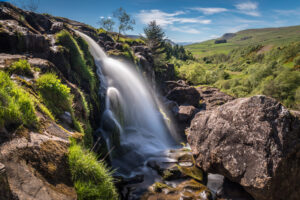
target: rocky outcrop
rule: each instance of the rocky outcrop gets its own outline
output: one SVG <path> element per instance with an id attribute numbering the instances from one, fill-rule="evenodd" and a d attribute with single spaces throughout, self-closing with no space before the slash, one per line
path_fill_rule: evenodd
<path id="1" fill-rule="evenodd" d="M 225 104 L 217 108 L 203 112 L 199 112 L 191 122 L 191 126 L 189 130 L 188 141 L 196 158 L 197 165 L 208 172 L 218 173 L 223 175 L 232 181 L 238 183 L 257 200 L 281 200 L 285 199 L 294 200 L 299 199 L 300 193 L 300 129 L 300 124 L 299 119 L 290 114 L 290 112 L 274 99 L 263 96 L 256 96 L 249 98 L 240 98 Z"/>
<path id="2" fill-rule="evenodd" d="M 5 178 L 2 173 L 1 183 L 1 187 L 6 187 L 6 193 L 0 189 L 1 196 L 0 199 L 2 199 L 3 195 L 10 195 L 10 198 L 3 198 L 6 199 L 23 199 L 50 200 L 55 199 L 62 200 L 69 199 L 69 200 L 78 198 L 77 196 L 71 180 L 71 175 L 69 170 L 68 157 L 69 136 L 75 136 L 74 133 L 64 130 L 56 124 L 47 120 L 41 116 L 45 124 L 38 133 L 25 129 L 19 129 L 12 140 L 6 142 L 0 146 L 0 162 L 5 165 L 7 182 L 5 182 Z"/>
<path id="3" fill-rule="evenodd" d="M 234 100 L 234 98 L 233 97 L 222 92 L 219 89 L 211 87 L 203 86 L 201 86 L 196 88 L 199 93 L 201 97 L 200 104 L 201 109 L 208 110 L 215 108 L 228 102 Z"/>
<path id="4" fill-rule="evenodd" d="M 4 164 L 0 163 L 0 199 L 14 199 L 14 198 L 11 192 L 7 178 L 7 176 L 6 169 Z"/>
<path id="5" fill-rule="evenodd" d="M 197 107 L 198 107 L 200 99 L 200 95 L 197 90 L 193 87 L 176 87 L 170 91 L 167 95 L 166 97 L 170 100 L 177 102 L 179 105 L 183 105 L 183 104 L 187 105 L 191 105 Z"/>

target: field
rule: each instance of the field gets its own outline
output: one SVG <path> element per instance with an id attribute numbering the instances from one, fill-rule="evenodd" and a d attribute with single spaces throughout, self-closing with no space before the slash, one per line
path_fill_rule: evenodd
<path id="1" fill-rule="evenodd" d="M 200 57 L 209 56 L 217 53 L 221 53 L 228 54 L 232 50 L 236 48 L 245 47 L 251 45 L 255 45 L 259 44 L 264 45 L 270 45 L 274 46 L 285 45 L 293 42 L 300 41 L 300 26 L 293 26 L 289 27 L 275 28 L 251 29 L 241 31 L 236 33 L 234 37 L 227 39 L 227 43 L 215 44 L 215 40 L 210 40 L 185 46 L 186 49 L 191 51 L 196 57 Z"/>

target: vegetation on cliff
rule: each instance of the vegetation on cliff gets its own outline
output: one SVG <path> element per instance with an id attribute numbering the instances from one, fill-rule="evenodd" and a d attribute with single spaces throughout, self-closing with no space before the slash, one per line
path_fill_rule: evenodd
<path id="1" fill-rule="evenodd" d="M 115 187 L 113 183 L 112 172 L 108 170 L 107 166 L 105 165 L 104 161 L 98 161 L 96 155 L 86 150 L 72 139 L 71 145 L 69 149 L 69 163 L 72 176 L 79 200 L 88 200 L 101 199 L 114 200 L 118 198 L 118 195 Z"/>
<path id="2" fill-rule="evenodd" d="M 0 108 L 1 106 L 0 113 L 0 128 L 5 128 L 11 131 L 15 130 L 17 128 L 22 125 L 26 126 L 30 128 L 38 127 L 38 119 L 35 113 L 35 108 L 33 100 L 27 92 L 16 84 L 11 80 L 7 73 L 0 71 Z"/>
<path id="3" fill-rule="evenodd" d="M 95 76 L 91 66 L 88 65 L 84 57 L 84 53 L 81 49 L 77 42 L 74 38 L 68 31 L 64 30 L 62 30 L 62 31 L 56 34 L 57 43 L 61 45 L 62 45 L 63 49 L 62 50 L 67 52 L 70 56 L 69 59 L 70 67 L 72 71 L 72 78 L 76 80 L 79 84 L 81 86 L 82 86 L 87 83 L 90 90 L 93 90 L 96 86 Z M 85 43 L 80 40 L 80 44 L 84 44 Z"/>

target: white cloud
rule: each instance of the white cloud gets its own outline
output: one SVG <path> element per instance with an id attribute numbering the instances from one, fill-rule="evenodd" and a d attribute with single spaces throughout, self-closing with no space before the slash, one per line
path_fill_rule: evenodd
<path id="1" fill-rule="evenodd" d="M 240 10 L 256 10 L 258 8 L 258 4 L 254 2 L 243 2 L 245 3 L 240 3 L 235 5 L 236 8 Z"/>
<path id="2" fill-rule="evenodd" d="M 227 12 L 229 10 L 225 8 L 220 8 L 214 7 L 216 8 L 209 8 L 197 7 L 195 8 L 191 8 L 191 10 L 194 10 L 202 12 L 206 15 L 209 15 L 223 12 Z"/>
<path id="3" fill-rule="evenodd" d="M 189 18 L 179 17 L 179 15 L 182 15 L 186 13 L 182 11 L 178 11 L 173 13 L 168 13 L 158 10 L 141 10 L 137 15 L 138 18 L 143 24 L 147 24 L 151 21 L 155 20 L 157 23 L 159 25 L 163 27 L 174 24 L 175 23 L 193 23 L 206 24 L 210 24 L 212 20 L 197 18 Z"/>
<path id="4" fill-rule="evenodd" d="M 288 16 L 293 15 L 300 15 L 300 9 L 294 9 L 290 10 L 275 10 L 273 11 L 280 15 Z"/>
<path id="5" fill-rule="evenodd" d="M 170 29 L 172 31 L 176 31 L 185 33 L 194 34 L 198 34 L 202 32 L 197 29 L 193 28 L 192 28 L 188 26 L 177 27 L 171 26 Z"/>
<path id="6" fill-rule="evenodd" d="M 254 2 L 245 2 L 237 4 L 235 6 L 238 10 L 240 13 L 248 15 L 257 17 L 261 15 L 260 14 L 258 10 L 258 3 Z"/>

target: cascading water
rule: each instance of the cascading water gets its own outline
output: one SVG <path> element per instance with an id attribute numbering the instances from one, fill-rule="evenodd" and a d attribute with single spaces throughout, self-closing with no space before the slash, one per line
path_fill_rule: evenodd
<path id="1" fill-rule="evenodd" d="M 105 138 L 109 149 L 115 147 L 111 155 L 112 166 L 119 169 L 117 170 L 124 176 L 130 177 L 144 170 L 143 165 L 148 158 L 159 154 L 165 150 L 174 147 L 175 143 L 173 138 L 165 123 L 164 117 L 159 111 L 156 101 L 155 93 L 147 85 L 140 74 L 124 63 L 108 57 L 95 41 L 83 33 L 77 32 L 89 45 L 90 52 L 94 58 L 98 68 L 104 72 L 107 86 L 106 97 L 106 109 L 103 115 L 102 122 L 101 131 Z"/>

